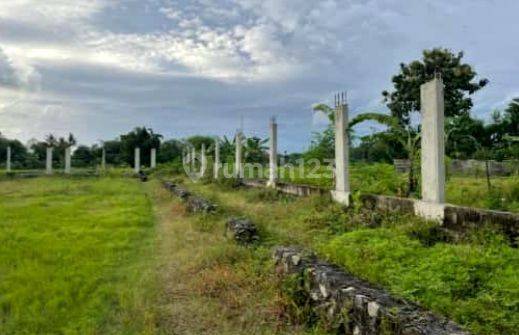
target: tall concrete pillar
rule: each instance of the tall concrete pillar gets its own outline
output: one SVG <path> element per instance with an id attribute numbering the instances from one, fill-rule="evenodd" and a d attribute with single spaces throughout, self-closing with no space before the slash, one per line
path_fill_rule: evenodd
<path id="1" fill-rule="evenodd" d="M 441 78 L 436 78 L 420 86 L 421 98 L 421 187 L 422 201 L 417 201 L 415 207 L 415 212 L 420 215 L 426 218 L 440 220 L 444 218 L 445 186 L 445 166 L 444 157 L 445 153 L 444 132 L 444 87 Z"/>
<path id="2" fill-rule="evenodd" d="M 101 168 L 102 170 L 106 170 L 106 150 L 103 146 L 102 151 L 101 164 Z"/>
<path id="3" fill-rule="evenodd" d="M 346 98 L 344 93 L 336 96 L 335 111 L 335 190 L 331 192 L 332 194 L 332 198 L 337 202 L 347 206 L 350 206 L 350 195 L 349 172 L 349 140 L 346 132 L 348 123 L 348 107 L 346 103 Z"/>
<path id="4" fill-rule="evenodd" d="M 221 165 L 220 160 L 220 143 L 218 138 L 216 138 L 215 141 L 215 145 L 214 172 L 214 178 L 215 180 L 219 179 L 220 169 Z"/>
<path id="5" fill-rule="evenodd" d="M 6 160 L 6 170 L 7 172 L 11 172 L 11 147 L 9 146 L 7 147 Z"/>
<path id="6" fill-rule="evenodd" d="M 70 174 L 71 172 L 71 148 L 70 146 L 65 149 L 65 171 L 64 171 L 66 174 Z"/>
<path id="7" fill-rule="evenodd" d="M 206 151 L 206 147 L 204 143 L 202 143 L 201 150 L 201 169 L 200 169 L 202 176 L 204 176 L 206 171 L 207 163 Z"/>
<path id="8" fill-rule="evenodd" d="M 156 168 L 156 148 L 152 148 L 151 150 L 150 165 L 151 168 Z"/>
<path id="9" fill-rule="evenodd" d="M 191 167 L 193 171 L 194 171 L 196 163 L 196 150 L 194 146 L 193 145 L 191 152 Z"/>
<path id="10" fill-rule="evenodd" d="M 140 171 L 140 148 L 136 147 L 134 151 L 134 172 L 137 173 Z"/>
<path id="11" fill-rule="evenodd" d="M 243 178 L 243 172 L 242 151 L 242 134 L 240 130 L 236 135 L 235 142 L 235 169 L 234 174 L 236 178 Z"/>
<path id="12" fill-rule="evenodd" d="M 50 175 L 52 172 L 53 148 L 49 146 L 46 149 L 46 174 Z"/>
<path id="13" fill-rule="evenodd" d="M 267 186 L 272 187 L 276 187 L 277 177 L 277 124 L 274 117 L 270 122 L 270 136 L 269 159 L 269 178 Z"/>

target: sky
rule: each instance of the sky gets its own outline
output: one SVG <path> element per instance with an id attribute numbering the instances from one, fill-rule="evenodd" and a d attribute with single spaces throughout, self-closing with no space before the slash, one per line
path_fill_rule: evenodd
<path id="1" fill-rule="evenodd" d="M 385 111 L 380 91 L 391 88 L 391 76 L 398 72 L 399 63 L 418 59 L 423 49 L 442 47 L 465 52 L 464 60 L 473 66 L 481 78 L 489 78 L 490 84 L 474 95 L 473 116 L 488 120 L 492 110 L 504 107 L 514 97 L 519 96 L 519 2 L 512 0 L 423 0 L 419 1 L 373 0 L 17 0 L 0 0 L 0 133 L 26 141 L 32 138 L 40 139 L 50 132 L 61 137 L 73 132 L 80 143 L 91 144 L 114 138 L 136 126 L 151 127 L 166 138 L 180 138 L 196 134 L 232 136 L 242 123 L 245 135 L 267 137 L 269 117 L 276 116 L 279 124 L 279 143 L 281 150 L 298 151 L 309 147 L 312 132 L 321 130 L 326 122 L 325 117 L 312 113 L 312 105 L 319 102 L 332 103 L 334 92 L 347 90 L 350 117 L 365 111 Z M 374 124 L 363 124 L 355 130 L 358 136 L 377 130 Z"/>

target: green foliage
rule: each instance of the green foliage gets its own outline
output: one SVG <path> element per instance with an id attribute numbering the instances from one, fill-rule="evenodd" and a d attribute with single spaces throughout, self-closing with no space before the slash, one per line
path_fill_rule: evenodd
<path id="1" fill-rule="evenodd" d="M 517 287 L 519 252 L 498 239 L 485 245 L 473 244 L 447 244 L 440 242 L 424 245 L 403 229 L 393 228 L 381 228 L 377 229 L 361 229 L 341 235 L 322 245 L 321 250 L 331 260 L 347 268 L 352 273 L 389 288 L 393 293 L 418 302 L 449 317 L 466 326 L 475 333 L 486 334 L 502 333 L 507 334 L 514 333 L 519 320 L 519 292 Z"/>
<path id="2" fill-rule="evenodd" d="M 141 155 L 141 164 L 143 165 L 150 166 L 150 153 L 152 148 L 159 148 L 162 135 L 154 133 L 151 128 L 137 127 L 134 130 L 126 134 L 120 136 L 121 147 L 120 148 L 120 153 L 124 162 L 131 166 L 134 164 L 134 156 L 135 148 L 139 147 Z"/>
<path id="3" fill-rule="evenodd" d="M 393 76 L 392 80 L 394 87 L 394 91 L 390 92 L 385 91 L 382 93 L 393 116 L 397 117 L 402 123 L 410 123 L 410 113 L 420 111 L 420 86 L 433 78 L 437 74 L 441 75 L 445 88 L 445 115 L 449 117 L 464 114 L 469 112 L 472 106 L 472 99 L 466 95 L 471 95 L 485 86 L 489 81 L 485 79 L 474 81 L 477 74 L 471 65 L 462 62 L 463 52 L 455 54 L 447 49 L 436 48 L 429 50 L 424 50 L 422 59 L 413 61 L 408 64 L 400 63 L 400 70 L 398 74 Z"/>

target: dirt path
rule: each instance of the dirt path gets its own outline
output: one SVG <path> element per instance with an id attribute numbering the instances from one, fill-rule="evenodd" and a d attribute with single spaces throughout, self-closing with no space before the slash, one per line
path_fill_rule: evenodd
<path id="1" fill-rule="evenodd" d="M 202 216 L 186 214 L 182 203 L 163 190 L 158 184 L 153 181 L 151 195 L 154 199 L 154 209 L 158 220 L 156 253 L 159 288 L 156 311 L 157 332 L 165 334 L 250 334 L 297 333 L 296 329 L 286 329 L 284 318 L 283 303 L 278 294 L 275 275 L 271 268 L 268 249 L 258 248 L 254 250 L 238 246 L 227 240 L 223 235 L 225 215 Z"/>

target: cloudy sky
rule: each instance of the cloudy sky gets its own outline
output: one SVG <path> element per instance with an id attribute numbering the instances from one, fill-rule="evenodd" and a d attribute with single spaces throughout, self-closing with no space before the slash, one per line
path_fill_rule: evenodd
<path id="1" fill-rule="evenodd" d="M 380 92 L 390 87 L 390 78 L 398 69 L 398 64 L 418 58 L 422 49 L 438 46 L 464 51 L 466 61 L 472 64 L 480 75 L 490 79 L 490 85 L 476 94 L 474 114 L 487 120 L 492 109 L 503 107 L 513 96 L 519 96 L 519 2 L 512 0 L 427 0 L 415 1 L 379 0 L 117 0 L 0 0 L 0 133 L 22 139 L 41 138 L 50 131 L 60 136 L 72 131 L 82 143 L 93 143 L 101 139 L 111 139 L 139 124 L 150 127 L 167 137 L 184 137 L 192 134 L 231 135 L 239 126 L 242 115 L 246 134 L 266 136 L 269 116 L 276 115 L 279 121 L 280 145 L 284 150 L 299 150 L 308 146 L 311 132 L 322 127 L 322 120 L 312 115 L 311 104 L 331 101 L 336 90 L 347 90 L 352 115 L 367 110 L 383 110 Z M 366 124 L 358 133 L 363 134 L 373 129 Z"/>

